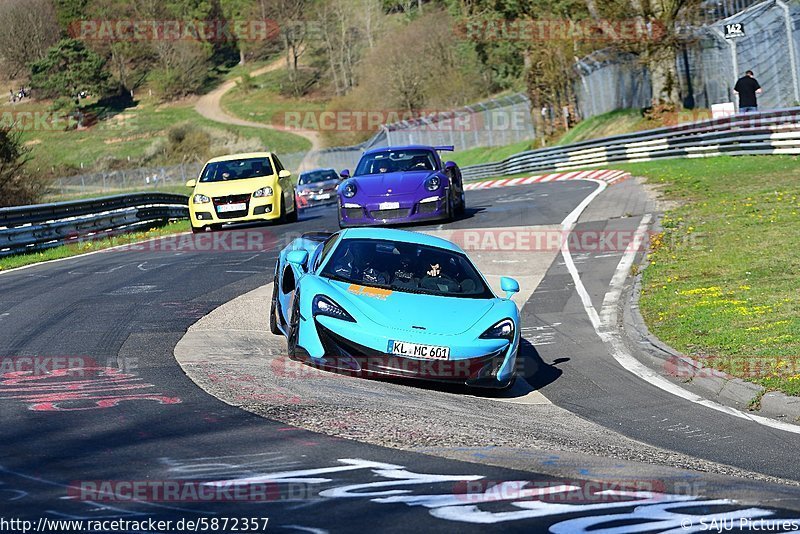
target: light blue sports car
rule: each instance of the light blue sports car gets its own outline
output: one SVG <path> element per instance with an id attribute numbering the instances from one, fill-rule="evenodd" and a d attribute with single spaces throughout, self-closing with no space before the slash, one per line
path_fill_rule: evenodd
<path id="1" fill-rule="evenodd" d="M 513 278 L 501 278 L 501 288 L 507 294 L 503 299 L 494 294 L 481 274 L 461 249 L 449 241 L 419 233 L 385 228 L 355 228 L 333 233 L 310 233 L 296 239 L 281 251 L 276 266 L 270 316 L 271 332 L 287 336 L 289 357 L 320 368 L 366 376 L 384 375 L 460 383 L 475 387 L 504 388 L 513 384 L 520 337 L 519 312 L 511 297 L 520 288 Z"/>

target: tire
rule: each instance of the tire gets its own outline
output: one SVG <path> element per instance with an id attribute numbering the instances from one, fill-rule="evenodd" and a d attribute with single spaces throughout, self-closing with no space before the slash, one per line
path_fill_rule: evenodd
<path id="1" fill-rule="evenodd" d="M 454 221 L 455 217 L 455 210 L 452 189 L 448 194 L 447 208 L 447 212 L 446 221 L 450 222 Z"/>
<path id="2" fill-rule="evenodd" d="M 269 324 L 271 333 L 275 335 L 282 335 L 282 333 L 278 326 L 276 316 L 278 312 L 277 304 L 278 288 L 278 281 L 276 276 L 274 280 L 273 287 L 273 291 L 271 303 L 270 310 Z"/>
<path id="3" fill-rule="evenodd" d="M 300 304 L 300 294 L 298 289 L 295 289 L 295 293 L 288 328 L 287 342 L 288 354 L 290 358 L 296 359 L 299 336 L 299 332 L 300 314 L 299 310 Z"/>
<path id="4" fill-rule="evenodd" d="M 299 214 L 298 213 L 298 209 L 297 204 L 296 197 L 293 197 L 294 209 L 291 214 L 287 214 L 286 221 L 291 223 L 293 222 L 297 222 Z"/>
<path id="5" fill-rule="evenodd" d="M 191 226 L 192 233 L 195 234 L 201 233 L 205 232 L 205 227 L 199 227 Z"/>
<path id="6" fill-rule="evenodd" d="M 465 194 L 462 188 L 462 192 L 460 194 L 460 200 L 457 206 L 455 213 L 458 216 L 463 216 L 465 213 L 466 209 Z"/>
<path id="7" fill-rule="evenodd" d="M 213 224 L 209 226 L 210 230 L 210 231 L 214 232 L 219 231 L 222 229 L 222 224 Z"/>
<path id="8" fill-rule="evenodd" d="M 277 219 L 277 223 L 279 224 L 283 224 L 287 221 L 286 220 L 285 202 L 282 193 L 279 205 L 280 213 L 278 218 Z"/>

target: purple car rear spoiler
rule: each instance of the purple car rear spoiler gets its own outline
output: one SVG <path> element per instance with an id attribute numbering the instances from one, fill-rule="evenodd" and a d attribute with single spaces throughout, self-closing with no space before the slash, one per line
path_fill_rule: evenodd
<path id="1" fill-rule="evenodd" d="M 435 150 L 440 151 L 454 151 L 454 146 L 452 145 L 448 145 L 444 146 L 437 146 L 433 147 Z"/>

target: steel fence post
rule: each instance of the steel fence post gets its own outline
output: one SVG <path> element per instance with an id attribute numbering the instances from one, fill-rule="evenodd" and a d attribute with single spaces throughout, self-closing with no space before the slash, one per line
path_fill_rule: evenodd
<path id="1" fill-rule="evenodd" d="M 795 104 L 796 106 L 800 101 L 800 83 L 798 80 L 798 75 L 796 59 L 796 51 L 793 37 L 792 22 L 790 10 L 789 6 L 782 0 L 775 0 L 775 3 L 783 9 L 786 34 L 788 40 L 790 65 L 791 69 L 793 85 Z"/>

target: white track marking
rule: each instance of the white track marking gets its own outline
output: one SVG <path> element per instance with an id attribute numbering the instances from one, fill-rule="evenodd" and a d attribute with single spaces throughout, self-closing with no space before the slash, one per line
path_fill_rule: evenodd
<path id="1" fill-rule="evenodd" d="M 127 247 L 131 247 L 159 240 L 168 237 L 175 237 L 183 235 L 192 235 L 188 232 L 180 232 L 182 233 L 171 234 L 148 239 L 98 250 L 61 258 L 54 259 L 30 264 L 6 270 L 0 270 L 0 277 L 4 274 L 49 264 L 70 260 L 74 260 Z"/>
<path id="2" fill-rule="evenodd" d="M 599 315 L 592 304 L 591 299 L 585 287 L 582 283 L 580 277 L 569 249 L 569 239 L 563 239 L 561 249 L 562 256 L 565 264 L 575 284 L 576 290 L 595 330 L 599 329 L 600 323 Z M 563 235 L 569 235 L 573 229 L 579 217 L 586 208 L 607 186 L 606 182 L 599 180 L 586 180 L 597 184 L 597 188 L 580 203 L 562 222 L 561 226 Z"/>
<path id="3" fill-rule="evenodd" d="M 625 280 L 635 257 L 637 251 L 635 247 L 631 247 L 625 252 L 618 265 L 611 283 L 611 289 L 605 296 L 602 309 L 602 318 L 597 312 L 575 266 L 570 253 L 567 239 L 562 246 L 562 255 L 589 318 L 597 334 L 606 345 L 611 355 L 623 368 L 652 385 L 666 392 L 694 403 L 734 417 L 754 422 L 768 427 L 800 435 L 800 426 L 778 421 L 762 416 L 746 413 L 699 396 L 673 383 L 640 362 L 633 356 L 625 345 L 619 332 L 615 327 L 617 318 L 617 306 L 621 293 L 621 286 Z M 597 180 L 588 180 L 599 184 L 598 188 L 578 206 L 562 224 L 562 229 L 572 228 L 583 210 L 606 186 L 606 182 Z M 637 230 L 637 234 L 643 234 L 647 226 L 645 219 L 649 220 L 651 215 L 647 214 Z"/>
<path id="4" fill-rule="evenodd" d="M 635 232 L 633 240 L 624 253 L 617 266 L 609 285 L 609 290 L 604 297 L 600 313 L 600 319 L 602 324 L 606 327 L 613 327 L 616 321 L 617 311 L 617 304 L 621 296 L 624 284 L 629 274 L 637 252 L 645 241 L 647 229 L 652 219 L 652 214 L 645 214 Z"/>

